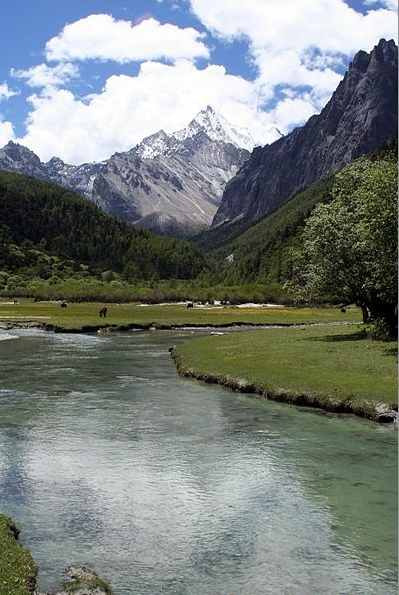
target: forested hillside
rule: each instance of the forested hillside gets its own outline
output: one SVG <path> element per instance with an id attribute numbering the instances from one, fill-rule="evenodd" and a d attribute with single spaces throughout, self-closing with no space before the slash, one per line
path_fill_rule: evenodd
<path id="1" fill-rule="evenodd" d="M 145 230 L 138 230 L 108 215 L 86 200 L 59 186 L 18 174 L 0 171 L 0 271 L 25 272 L 31 276 L 45 277 L 55 274 L 51 267 L 56 267 L 59 272 L 66 268 L 76 271 L 84 271 L 96 274 L 109 270 L 120 274 L 127 279 L 187 279 L 195 277 L 203 269 L 204 263 L 202 255 L 191 243 L 157 236 Z"/>
<path id="2" fill-rule="evenodd" d="M 215 250 L 212 254 L 216 260 L 215 271 L 218 282 L 233 284 L 253 282 L 260 282 L 266 284 L 277 283 L 281 284 L 292 278 L 293 250 L 299 246 L 302 240 L 301 236 L 307 219 L 314 208 L 317 204 L 329 202 L 331 198 L 331 192 L 335 179 L 334 175 L 313 185 L 293 198 L 271 214 L 262 219 L 239 236 Z M 371 160 L 387 159 L 395 161 L 397 153 L 397 144 L 396 142 L 369 156 Z"/>

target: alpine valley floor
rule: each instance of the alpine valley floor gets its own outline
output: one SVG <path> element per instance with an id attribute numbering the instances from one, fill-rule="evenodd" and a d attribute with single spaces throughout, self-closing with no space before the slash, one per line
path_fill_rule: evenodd
<path id="1" fill-rule="evenodd" d="M 190 309 L 184 304 L 150 305 L 136 304 L 72 303 L 62 309 L 59 302 L 40 302 L 36 303 L 31 300 L 20 300 L 15 304 L 11 300 L 0 301 L 0 324 L 8 326 L 21 325 L 37 326 L 48 330 L 69 331 L 95 331 L 102 328 L 118 330 L 183 327 L 187 326 L 200 327 L 222 327 L 238 325 L 291 325 L 321 323 L 353 323 L 360 322 L 361 316 L 359 309 L 352 307 L 343 312 L 336 307 L 309 308 L 281 307 L 276 306 L 268 307 L 196 307 Z M 99 311 L 106 304 L 109 311 L 106 318 L 99 318 Z"/>

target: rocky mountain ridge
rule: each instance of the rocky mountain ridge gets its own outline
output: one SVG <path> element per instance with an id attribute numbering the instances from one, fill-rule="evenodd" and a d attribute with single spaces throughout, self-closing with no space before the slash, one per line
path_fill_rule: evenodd
<path id="1" fill-rule="evenodd" d="M 240 225 L 243 229 L 273 211 L 300 191 L 337 170 L 361 155 L 372 152 L 397 136 L 397 80 L 398 48 L 393 40 L 387 41 L 382 39 L 370 53 L 359 50 L 330 100 L 320 114 L 312 116 L 303 127 L 297 128 L 289 134 L 269 145 L 256 148 L 239 172 L 227 185 L 220 205 L 213 221 L 213 227 L 225 228 L 226 235 L 230 227 Z"/>
<path id="2" fill-rule="evenodd" d="M 241 129 L 236 129 L 209 106 L 197 115 L 185 129 L 169 135 L 162 131 L 148 137 L 129 151 L 115 154 L 103 162 L 78 165 L 70 165 L 55 157 L 45 163 L 26 147 L 10 142 L 0 150 L 0 169 L 15 171 L 60 184 L 73 190 L 93 201 L 107 212 L 139 226 L 170 235 L 191 235 L 209 226 L 216 211 L 226 184 L 249 156 L 249 152 L 240 146 L 240 142 L 250 147 L 252 142 L 250 135 Z"/>
<path id="3" fill-rule="evenodd" d="M 143 158 L 147 158 L 152 159 L 161 155 L 164 155 L 179 151 L 182 142 L 195 137 L 199 134 L 204 134 L 211 140 L 218 142 L 222 142 L 251 151 L 255 145 L 255 142 L 250 134 L 249 130 L 232 126 L 222 115 L 216 112 L 209 104 L 205 109 L 198 113 L 196 117 L 184 128 L 168 135 L 163 129 L 158 132 L 143 139 L 134 149 L 136 154 Z"/>

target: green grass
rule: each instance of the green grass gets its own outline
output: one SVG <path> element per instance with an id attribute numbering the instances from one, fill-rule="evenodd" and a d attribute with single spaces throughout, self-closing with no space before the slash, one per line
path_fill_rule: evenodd
<path id="1" fill-rule="evenodd" d="M 63 310 L 59 304 L 47 302 L 37 303 L 25 300 L 15 305 L 0 300 L 0 322 L 25 321 L 35 321 L 39 323 L 46 323 L 67 329 L 77 329 L 91 327 L 113 325 L 127 325 L 131 324 L 144 325 L 154 324 L 167 326 L 188 324 L 201 325 L 226 325 L 234 323 L 265 324 L 287 324 L 317 322 L 355 322 L 360 321 L 360 314 L 358 308 L 351 308 L 342 314 L 338 308 L 296 308 L 292 307 L 276 308 L 245 308 L 231 307 L 206 309 L 200 308 L 188 309 L 183 305 L 159 306 L 161 305 L 142 306 L 135 304 L 108 304 L 108 317 L 104 320 L 97 315 L 104 303 L 73 303 Z"/>
<path id="2" fill-rule="evenodd" d="M 4 515 L 0 515 L 0 595 L 27 595 L 33 593 L 37 571 L 37 567 L 29 551 L 22 547 L 17 541 L 15 531 L 15 527 L 10 519 Z"/>
<path id="3" fill-rule="evenodd" d="M 373 417 L 375 402 L 383 402 L 389 405 L 396 402 L 396 343 L 376 341 L 367 338 L 358 327 L 324 327 L 300 329 L 271 329 L 196 338 L 177 346 L 175 357 L 179 370 L 184 374 L 212 381 L 220 380 L 222 384 L 234 386 L 232 379 L 236 379 L 244 387 L 253 385 L 273 398 L 339 410 L 351 410 L 359 414 Z"/>

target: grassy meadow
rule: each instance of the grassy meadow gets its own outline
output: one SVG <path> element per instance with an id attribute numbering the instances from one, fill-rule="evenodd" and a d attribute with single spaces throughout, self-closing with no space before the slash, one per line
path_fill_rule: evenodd
<path id="1" fill-rule="evenodd" d="M 337 308 L 322 307 L 318 308 L 272 307 L 258 308 L 254 307 L 242 308 L 234 306 L 226 307 L 195 307 L 188 310 L 184 304 L 160 305 L 86 303 L 70 303 L 67 308 L 61 308 L 59 303 L 49 302 L 34 302 L 30 300 L 22 300 L 15 304 L 9 301 L 0 301 L 0 322 L 34 322 L 58 327 L 68 330 L 88 330 L 92 327 L 137 325 L 145 327 L 153 325 L 164 327 L 184 325 L 219 326 L 237 323 L 244 324 L 291 324 L 345 322 L 359 322 L 361 317 L 358 308 L 348 308 L 344 314 Z M 105 319 L 99 317 L 99 311 L 105 304 L 108 308 L 108 314 Z"/>
<path id="2" fill-rule="evenodd" d="M 344 326 L 272 329 L 195 338 L 180 345 L 175 349 L 175 357 L 180 373 L 208 381 L 263 394 L 274 399 L 319 406 L 332 410 L 351 411 L 374 418 L 375 404 L 381 402 L 391 405 L 396 402 L 396 343 L 377 341 L 367 338 L 359 326 Z"/>

